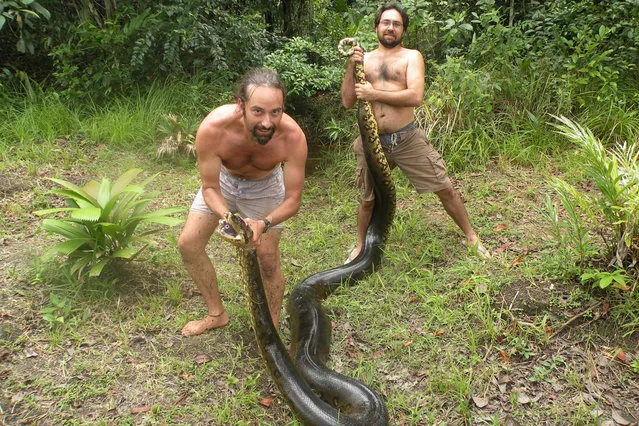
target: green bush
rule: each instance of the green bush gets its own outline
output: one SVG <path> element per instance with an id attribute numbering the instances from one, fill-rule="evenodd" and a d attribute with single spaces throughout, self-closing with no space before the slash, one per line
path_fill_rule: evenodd
<path id="1" fill-rule="evenodd" d="M 622 83 L 635 84 L 639 57 L 639 34 L 636 29 L 636 17 L 639 12 L 639 3 L 626 1 L 593 2 L 584 0 L 561 0 L 547 3 L 538 12 L 535 19 L 530 19 L 525 22 L 525 28 L 530 44 L 529 56 L 533 59 L 546 56 L 554 58 L 555 70 L 566 82 L 568 89 L 582 94 L 576 99 L 583 105 L 587 100 L 586 94 L 590 93 L 600 98 L 610 99 L 615 97 L 618 87 Z"/>
<path id="2" fill-rule="evenodd" d="M 567 216 L 566 220 L 562 219 L 556 208 L 551 208 L 550 216 L 555 224 L 560 242 L 569 243 L 580 253 L 580 261 L 583 266 L 591 252 L 590 235 L 600 235 L 605 245 L 607 254 L 610 258 L 609 266 L 615 265 L 620 268 L 635 264 L 639 258 L 639 166 L 636 161 L 639 151 L 636 143 L 630 142 L 619 144 L 609 152 L 591 131 L 564 117 L 558 117 L 560 123 L 555 125 L 559 132 L 576 144 L 582 157 L 584 174 L 596 184 L 598 192 L 591 194 L 583 193 L 573 186 L 558 178 L 551 178 L 550 185 L 558 193 Z M 565 229 L 561 232 L 562 223 Z"/>
<path id="3" fill-rule="evenodd" d="M 291 95 L 298 95 L 309 97 L 325 91 L 338 91 L 343 77 L 344 69 L 344 59 L 337 54 L 337 45 L 327 39 L 316 42 L 303 37 L 295 37 L 288 41 L 279 49 L 265 57 L 265 66 L 277 70 Z"/>
<path id="4" fill-rule="evenodd" d="M 123 5 L 114 17 L 99 25 L 91 20 L 70 24 L 65 42 L 53 47 L 51 54 L 55 61 L 56 84 L 63 94 L 72 98 L 89 96 L 97 100 L 108 98 L 113 94 L 123 94 L 152 83 L 186 78 L 194 75 L 214 73 L 219 80 L 233 81 L 248 68 L 259 66 L 272 39 L 266 32 L 263 17 L 256 13 L 235 13 L 223 2 L 203 0 L 178 0 L 136 11 L 133 5 Z"/>
<path id="5" fill-rule="evenodd" d="M 68 207 L 54 208 L 36 211 L 37 215 L 69 213 L 69 216 L 59 219 L 44 219 L 41 226 L 43 230 L 62 236 L 66 240 L 56 245 L 45 254 L 45 259 L 58 255 L 67 256 L 66 262 L 72 274 L 95 276 L 99 276 L 105 266 L 116 259 L 133 259 L 147 246 L 153 242 L 146 236 L 158 232 L 161 228 L 155 227 L 139 230 L 138 226 L 154 224 L 174 226 L 183 221 L 169 216 L 184 210 L 176 207 L 164 208 L 149 212 L 145 212 L 146 207 L 160 192 L 146 192 L 145 188 L 154 177 L 150 178 L 139 184 L 132 183 L 142 169 L 131 169 L 124 173 L 112 184 L 109 179 L 103 178 L 100 184 L 93 179 L 82 187 L 61 179 L 49 179 L 66 189 L 53 189 L 50 193 L 65 196 Z M 133 247 L 142 244 L 141 248 Z"/>

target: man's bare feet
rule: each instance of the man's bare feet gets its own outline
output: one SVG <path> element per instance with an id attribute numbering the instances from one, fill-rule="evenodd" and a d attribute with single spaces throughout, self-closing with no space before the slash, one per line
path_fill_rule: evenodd
<path id="1" fill-rule="evenodd" d="M 468 239 L 461 241 L 468 249 L 469 254 L 476 256 L 483 260 L 487 260 L 493 257 L 488 250 L 484 247 L 481 241 L 478 237 L 474 237 L 474 242 Z"/>
<path id="2" fill-rule="evenodd" d="M 222 313 L 216 316 L 212 315 L 208 315 L 201 320 L 197 320 L 191 321 L 186 324 L 181 331 L 181 334 L 185 336 L 192 336 L 201 334 L 207 331 L 212 329 L 225 327 L 229 323 L 229 318 L 227 312 L 223 311 Z"/>

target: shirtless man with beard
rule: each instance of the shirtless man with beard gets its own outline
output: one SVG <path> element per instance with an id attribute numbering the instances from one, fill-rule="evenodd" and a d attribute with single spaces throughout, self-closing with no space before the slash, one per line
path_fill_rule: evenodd
<path id="1" fill-rule="evenodd" d="M 298 212 L 301 202 L 307 153 L 306 137 L 300 127 L 284 110 L 286 89 L 275 72 L 264 69 L 250 71 L 239 84 L 236 103 L 220 106 L 208 114 L 199 127 L 196 137 L 196 148 L 202 185 L 192 205 L 178 243 L 185 267 L 200 291 L 209 311 L 204 318 L 188 322 L 181 331 L 184 336 L 198 335 L 210 329 L 223 327 L 228 324 L 229 318 L 220 296 L 215 268 L 204 250 L 219 222 L 229 211 L 240 213 L 255 234 L 252 243 L 256 245 L 261 274 L 273 321 L 277 328 L 282 306 L 285 280 L 281 269 L 279 245 L 283 222 Z"/>
<path id="2" fill-rule="evenodd" d="M 402 41 L 409 24 L 409 17 L 401 7 L 394 3 L 388 3 L 378 9 L 375 19 L 375 27 L 378 39 L 378 49 L 365 53 L 357 46 L 353 55 L 349 58 L 341 89 L 342 104 L 348 109 L 353 107 L 358 100 L 370 101 L 379 127 L 381 142 L 391 167 L 399 166 L 419 193 L 435 193 L 439 198 L 445 210 L 465 235 L 465 243 L 473 253 L 483 259 L 489 259 L 490 255 L 471 226 L 463 201 L 448 178 L 444 161 L 427 139 L 423 131 L 415 126 L 414 108 L 423 103 L 425 62 L 419 51 L 402 47 Z M 360 136 L 354 142 L 354 148 L 357 158 L 357 184 L 360 191 L 360 199 L 357 212 L 357 243 L 350 253 L 345 263 L 352 261 L 360 253 L 371 218 L 374 205 L 373 183 L 367 167 Z M 363 84 L 356 83 L 353 74 L 354 64 L 363 60 L 367 82 Z"/>

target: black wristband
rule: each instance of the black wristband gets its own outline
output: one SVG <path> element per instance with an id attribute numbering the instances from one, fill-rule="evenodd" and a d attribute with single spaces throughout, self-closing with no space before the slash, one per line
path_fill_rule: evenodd
<path id="1" fill-rule="evenodd" d="M 265 218 L 261 220 L 264 222 L 265 226 L 263 232 L 264 233 L 268 232 L 270 230 L 271 226 L 271 224 L 269 220 Z"/>

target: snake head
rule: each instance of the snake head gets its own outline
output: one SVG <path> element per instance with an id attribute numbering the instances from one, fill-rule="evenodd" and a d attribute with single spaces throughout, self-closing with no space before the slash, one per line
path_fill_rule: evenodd
<path id="1" fill-rule="evenodd" d="M 359 46 L 357 39 L 353 38 L 344 38 L 339 42 L 338 47 L 338 51 L 344 56 L 350 56 L 352 55 L 354 51 L 354 47 Z M 348 50 L 344 50 L 347 45 L 349 48 Z"/>
<path id="2" fill-rule="evenodd" d="M 243 219 L 242 217 L 235 213 L 228 212 L 224 218 L 220 220 L 220 225 L 218 228 L 218 232 L 221 238 L 238 246 L 247 246 L 252 240 L 253 236 L 253 232 Z"/>

